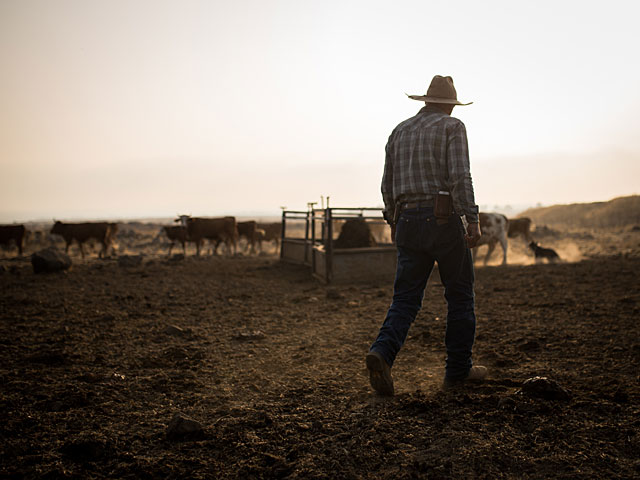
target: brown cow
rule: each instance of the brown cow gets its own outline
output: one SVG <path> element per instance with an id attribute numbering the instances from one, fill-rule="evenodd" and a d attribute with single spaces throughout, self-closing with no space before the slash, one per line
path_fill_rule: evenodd
<path id="1" fill-rule="evenodd" d="M 171 256 L 171 251 L 176 241 L 182 244 L 183 252 L 186 256 L 186 243 L 189 239 L 187 229 L 184 225 L 179 225 L 177 226 L 164 226 L 163 229 L 167 237 L 171 241 L 169 248 L 168 255 Z"/>
<path id="2" fill-rule="evenodd" d="M 255 244 L 257 240 L 256 232 L 257 228 L 257 223 L 252 220 L 250 221 L 237 222 L 237 227 L 239 238 L 245 237 L 247 241 L 247 246 L 250 246 L 250 253 L 255 253 Z"/>
<path id="3" fill-rule="evenodd" d="M 262 243 L 265 239 L 266 234 L 264 229 L 258 228 L 256 230 L 255 238 L 256 236 L 256 241 L 258 245 L 260 251 L 262 254 Z"/>
<path id="4" fill-rule="evenodd" d="M 214 244 L 214 254 L 217 254 L 217 250 L 220 243 L 225 242 L 229 251 L 233 250 L 234 255 L 237 250 L 238 232 L 235 217 L 230 216 L 219 218 L 193 218 L 182 214 L 176 221 L 181 223 L 186 226 L 188 236 L 192 241 L 196 243 L 197 255 L 200 256 L 200 249 L 206 238 Z"/>
<path id="5" fill-rule="evenodd" d="M 263 240 L 268 241 L 275 241 L 276 253 L 281 241 L 282 226 L 281 222 L 275 222 L 273 223 L 258 223 L 256 228 L 264 230 L 265 234 Z"/>
<path id="6" fill-rule="evenodd" d="M 106 257 L 107 250 L 111 243 L 113 235 L 117 232 L 117 224 L 104 222 L 67 223 L 56 221 L 50 232 L 52 234 L 60 235 L 64 238 L 66 245 L 65 251 L 67 254 L 72 241 L 76 240 L 79 245 L 82 258 L 85 258 L 83 244 L 90 239 L 95 239 L 101 243 L 102 249 L 99 253 L 99 257 Z"/>
<path id="7" fill-rule="evenodd" d="M 522 217 L 521 218 L 509 219 L 508 228 L 508 237 L 513 238 L 522 235 L 527 242 L 532 242 L 532 238 L 530 233 L 532 221 L 529 217 Z"/>
<path id="8" fill-rule="evenodd" d="M 20 224 L 15 225 L 0 225 L 0 244 L 6 245 L 10 245 L 11 241 L 14 241 L 18 249 L 18 254 L 21 256 L 23 252 L 23 246 L 27 235 L 27 231 L 24 225 Z"/>
<path id="9" fill-rule="evenodd" d="M 371 230 L 368 222 L 362 218 L 352 218 L 347 220 L 342 227 L 338 239 L 334 241 L 334 248 L 356 248 L 373 247 L 377 245 L 377 243 L 371 232 Z"/>

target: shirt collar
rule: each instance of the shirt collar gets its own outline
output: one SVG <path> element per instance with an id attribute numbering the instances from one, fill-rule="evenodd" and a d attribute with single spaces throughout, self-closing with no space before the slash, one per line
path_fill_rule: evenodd
<path id="1" fill-rule="evenodd" d="M 440 113 L 438 114 L 449 116 L 449 115 L 444 112 L 436 107 L 432 106 L 425 105 L 418 113 L 421 114 L 425 114 Z"/>

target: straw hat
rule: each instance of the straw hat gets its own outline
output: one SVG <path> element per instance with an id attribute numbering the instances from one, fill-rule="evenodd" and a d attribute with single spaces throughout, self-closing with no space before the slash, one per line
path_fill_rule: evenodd
<path id="1" fill-rule="evenodd" d="M 434 76 L 428 89 L 426 95 L 407 95 L 410 99 L 432 103 L 460 105 L 462 106 L 469 105 L 474 102 L 462 103 L 457 100 L 457 94 L 453 82 L 452 77 L 448 76 L 444 77 L 439 75 Z"/>

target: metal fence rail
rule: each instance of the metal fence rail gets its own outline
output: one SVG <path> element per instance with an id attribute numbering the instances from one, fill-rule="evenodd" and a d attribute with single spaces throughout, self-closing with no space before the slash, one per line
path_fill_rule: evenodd
<path id="1" fill-rule="evenodd" d="M 366 268 L 366 262 L 377 261 L 381 253 L 385 254 L 390 251 L 395 252 L 395 248 L 388 244 L 384 244 L 380 246 L 354 249 L 335 249 L 333 244 L 335 222 L 359 218 L 374 224 L 386 224 L 382 216 L 383 208 L 367 207 L 344 207 L 340 208 L 330 207 L 322 209 L 311 208 L 306 211 L 283 210 L 282 218 L 281 260 L 292 263 L 303 264 L 311 267 L 313 275 L 328 283 L 332 282 L 334 275 L 334 264 L 337 252 L 341 260 L 350 262 L 350 268 L 357 269 L 359 264 L 352 259 L 346 260 L 348 256 L 358 256 L 359 262 Z M 374 254 L 373 260 L 367 258 L 365 254 Z M 295 223 L 299 225 L 304 222 L 302 227 L 294 228 Z"/>

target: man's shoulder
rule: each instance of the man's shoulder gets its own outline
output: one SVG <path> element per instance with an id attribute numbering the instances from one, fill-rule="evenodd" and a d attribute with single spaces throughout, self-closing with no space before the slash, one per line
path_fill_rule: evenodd
<path id="1" fill-rule="evenodd" d="M 464 123 L 459 119 L 443 113 L 437 112 L 433 112 L 423 113 L 422 111 L 417 114 L 403 121 L 397 125 L 393 131 L 394 134 L 402 131 L 435 127 L 440 127 L 444 126 L 447 130 L 459 128 L 464 128 Z"/>

